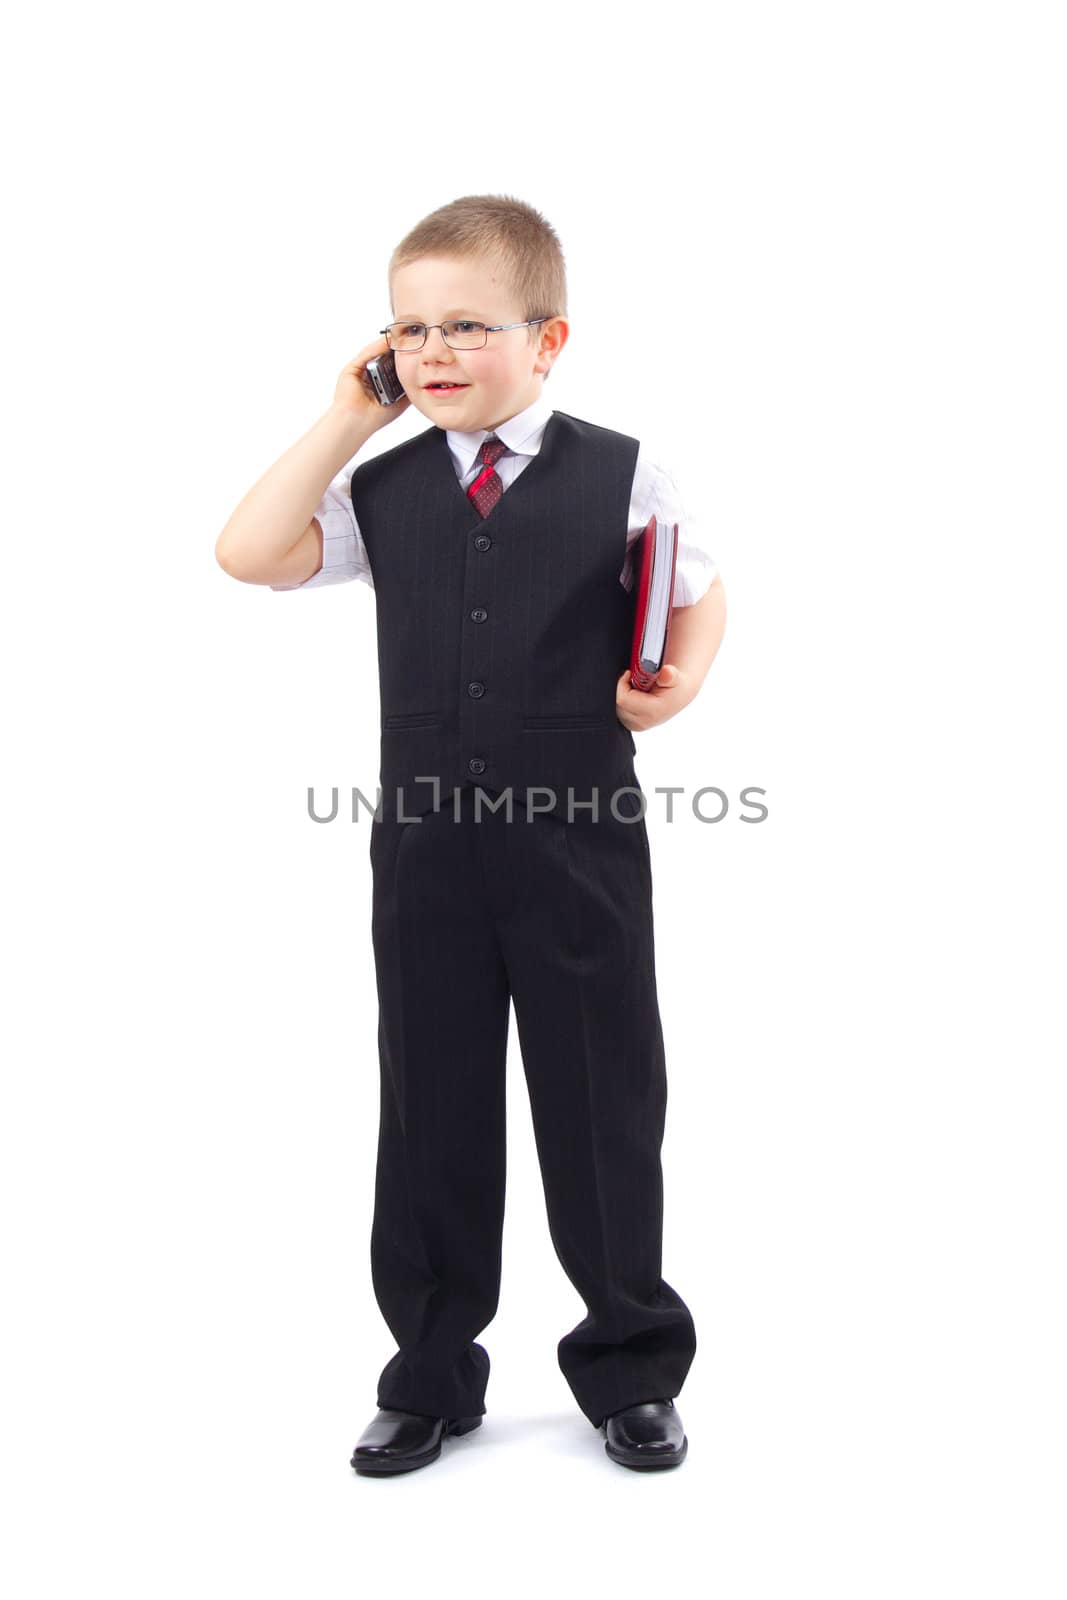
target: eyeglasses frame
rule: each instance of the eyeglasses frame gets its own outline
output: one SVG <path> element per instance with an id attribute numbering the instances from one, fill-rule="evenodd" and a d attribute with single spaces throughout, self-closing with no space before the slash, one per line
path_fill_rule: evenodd
<path id="1" fill-rule="evenodd" d="M 548 314 L 528 321 L 499 325 L 483 325 L 483 330 L 486 336 L 482 345 L 460 347 L 451 345 L 444 335 L 444 324 L 424 325 L 425 331 L 422 344 L 413 350 L 394 352 L 397 353 L 417 353 L 425 348 L 429 332 L 436 328 L 441 331 L 443 341 L 449 348 L 470 350 L 486 347 L 488 333 L 492 331 L 507 331 L 516 328 L 539 324 L 552 319 Z M 390 324 L 378 332 L 386 337 L 391 351 L 393 347 L 389 341 L 389 328 L 396 324 Z M 448 322 L 475 320 L 466 318 L 449 318 Z"/>

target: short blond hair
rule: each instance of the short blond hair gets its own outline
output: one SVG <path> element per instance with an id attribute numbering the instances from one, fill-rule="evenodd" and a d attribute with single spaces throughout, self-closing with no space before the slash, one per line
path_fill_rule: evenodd
<path id="1" fill-rule="evenodd" d="M 420 258 L 437 255 L 466 259 L 487 257 L 501 264 L 524 319 L 566 315 L 566 270 L 561 245 L 555 230 L 535 208 L 516 198 L 500 195 L 474 195 L 458 198 L 430 213 L 414 226 L 394 249 L 387 269 L 391 300 L 393 272 Z M 527 329 L 529 343 L 539 338 L 540 324 Z"/>

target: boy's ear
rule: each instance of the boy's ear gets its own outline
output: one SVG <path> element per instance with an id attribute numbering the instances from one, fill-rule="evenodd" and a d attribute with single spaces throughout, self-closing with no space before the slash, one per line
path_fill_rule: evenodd
<path id="1" fill-rule="evenodd" d="M 539 354 L 550 357 L 549 362 L 542 375 L 543 379 L 548 379 L 552 366 L 562 350 L 569 335 L 569 325 L 565 317 L 561 316 L 552 320 L 543 326 L 539 348 Z"/>

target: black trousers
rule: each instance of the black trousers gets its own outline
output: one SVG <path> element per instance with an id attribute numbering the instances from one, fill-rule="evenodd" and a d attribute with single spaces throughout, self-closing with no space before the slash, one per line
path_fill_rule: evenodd
<path id="1" fill-rule="evenodd" d="M 510 1005 L 514 1005 L 552 1244 L 589 1314 L 557 1344 L 558 1363 L 581 1409 L 593 1425 L 627 1405 L 678 1394 L 696 1351 L 694 1320 L 680 1296 L 661 1276 L 663 1191 L 660 1160 L 668 1086 L 655 980 L 649 845 L 639 795 L 621 794 L 611 815 L 608 786 L 600 794 L 600 818 L 528 815 L 518 790 L 510 822 L 504 809 L 475 816 L 476 789 L 461 789 L 458 823 L 451 792 L 422 820 L 371 823 L 372 933 L 379 1003 L 380 1122 L 371 1246 L 375 1298 L 399 1348 L 378 1378 L 378 1406 L 450 1417 L 483 1414 L 490 1359 L 476 1338 L 496 1314 L 499 1297 L 506 1166 L 505 1067 Z"/>

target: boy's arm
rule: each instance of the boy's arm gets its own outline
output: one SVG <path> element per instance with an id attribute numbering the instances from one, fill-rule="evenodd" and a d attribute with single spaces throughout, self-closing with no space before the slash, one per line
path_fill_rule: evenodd
<path id="1" fill-rule="evenodd" d="M 220 534 L 215 547 L 216 560 L 228 574 L 248 583 L 285 586 L 297 585 L 318 571 L 322 564 L 322 530 L 314 515 L 327 486 L 375 431 L 358 413 L 332 405 L 305 435 L 286 451 L 246 494 Z"/>
<path id="2" fill-rule="evenodd" d="M 227 573 L 246 582 L 285 588 L 296 587 L 318 572 L 323 562 L 323 531 L 316 516 L 328 487 L 371 435 L 400 416 L 411 403 L 406 393 L 390 405 L 381 407 L 366 376 L 366 362 L 387 352 L 387 338 L 380 334 L 343 368 L 335 387 L 334 400 L 327 412 L 269 469 L 240 502 L 216 542 L 216 559 Z"/>
<path id="3" fill-rule="evenodd" d="M 324 546 L 322 527 L 317 517 L 313 517 L 307 528 L 297 542 L 273 568 L 268 580 L 272 587 L 281 589 L 298 588 L 322 570 Z"/>
<path id="4" fill-rule="evenodd" d="M 725 595 L 721 577 L 717 576 L 700 600 L 690 605 L 672 607 L 666 662 L 657 675 L 653 688 L 647 691 L 635 689 L 630 683 L 629 667 L 617 679 L 616 708 L 618 719 L 632 731 L 643 731 L 669 719 L 691 702 L 699 691 L 722 641 L 726 615 Z"/>
<path id="5" fill-rule="evenodd" d="M 691 691 L 688 698 L 693 698 L 700 689 L 718 650 L 724 633 L 726 616 L 725 592 L 720 575 L 716 577 L 699 601 L 691 605 L 672 607 L 671 622 L 666 658 L 688 682 Z"/>

